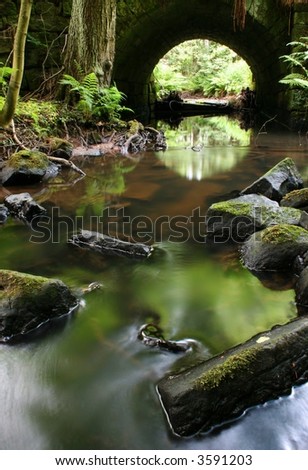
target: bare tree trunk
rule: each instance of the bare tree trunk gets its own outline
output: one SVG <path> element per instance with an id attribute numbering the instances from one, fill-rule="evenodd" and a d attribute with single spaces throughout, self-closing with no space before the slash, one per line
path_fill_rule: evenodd
<path id="1" fill-rule="evenodd" d="M 69 28 L 67 50 L 64 64 L 66 73 L 80 79 L 81 71 L 85 74 L 95 72 L 99 80 L 100 86 L 106 86 L 110 85 L 115 49 L 116 2 L 116 0 L 73 0 L 70 25 Z"/>
<path id="2" fill-rule="evenodd" d="M 24 71 L 24 65 L 25 45 L 32 8 L 33 0 L 21 0 L 21 3 L 16 32 L 14 42 L 12 72 L 9 83 L 8 91 L 3 108 L 0 112 L 0 126 L 5 127 L 9 126 L 14 116 L 17 104 Z"/>

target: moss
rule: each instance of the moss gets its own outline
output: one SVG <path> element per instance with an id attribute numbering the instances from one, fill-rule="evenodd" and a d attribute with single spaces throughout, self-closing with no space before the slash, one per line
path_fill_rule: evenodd
<path id="1" fill-rule="evenodd" d="M 308 197 L 308 188 L 304 188 L 300 189 L 294 190 L 286 194 L 283 198 L 283 200 L 292 200 L 294 197 L 303 196 L 303 195 Z"/>
<path id="2" fill-rule="evenodd" d="M 256 357 L 257 347 L 252 347 L 241 352 L 237 354 L 233 355 L 228 358 L 222 363 L 214 367 L 200 376 L 195 382 L 193 386 L 198 389 L 210 389 L 217 388 L 221 383 L 234 378 L 239 372 L 243 372 L 246 374 L 250 372 L 250 367 L 251 363 Z"/>
<path id="3" fill-rule="evenodd" d="M 29 170 L 34 169 L 39 169 L 46 170 L 49 165 L 49 161 L 48 157 L 44 153 L 37 151 L 20 150 L 22 151 L 17 152 L 13 154 L 9 157 L 8 164 L 10 167 L 18 170 L 22 168 Z"/>
<path id="4" fill-rule="evenodd" d="M 213 210 L 231 214 L 235 216 L 251 216 L 253 205 L 249 203 L 245 202 L 223 201 L 225 202 L 214 203 L 211 207 Z"/>
<path id="5" fill-rule="evenodd" d="M 260 234 L 262 242 L 271 244 L 294 243 L 299 242 L 306 239 L 308 243 L 308 232 L 304 229 L 300 227 L 292 225 L 284 224 L 280 224 L 264 229 Z"/>
<path id="6" fill-rule="evenodd" d="M 38 276 L 34 276 L 29 274 L 8 270 L 0 270 L 0 299 L 4 297 L 15 297 L 21 294 L 26 296 L 35 295 L 35 291 L 36 292 L 41 289 L 44 284 L 50 280 L 44 277 Z"/>
<path id="7" fill-rule="evenodd" d="M 136 120 L 131 120 L 129 121 L 128 122 L 129 127 L 128 134 L 130 135 L 134 135 L 138 133 L 138 132 L 143 130 L 144 129 L 141 123 L 140 123 Z"/>

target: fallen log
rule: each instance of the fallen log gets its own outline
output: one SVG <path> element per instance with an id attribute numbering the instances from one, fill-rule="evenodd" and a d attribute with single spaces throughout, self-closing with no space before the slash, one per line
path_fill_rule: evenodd
<path id="1" fill-rule="evenodd" d="M 190 436 L 200 432 L 204 432 L 239 416 L 248 408 L 290 393 L 292 386 L 308 381 L 308 318 L 305 316 L 292 321 L 285 325 L 276 327 L 268 331 L 255 336 L 248 341 L 187 370 L 165 377 L 159 382 L 157 389 L 166 415 L 174 433 L 181 436 Z"/>
<path id="2" fill-rule="evenodd" d="M 133 243 L 114 238 L 101 233 L 84 230 L 81 230 L 79 234 L 74 234 L 67 242 L 75 246 L 106 255 L 125 257 L 135 259 L 141 259 L 148 258 L 152 253 L 154 247 L 139 243 Z"/>

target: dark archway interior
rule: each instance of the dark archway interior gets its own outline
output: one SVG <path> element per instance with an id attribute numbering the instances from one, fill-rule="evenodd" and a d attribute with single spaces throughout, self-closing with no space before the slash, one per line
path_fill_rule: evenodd
<path id="1" fill-rule="evenodd" d="M 201 38 L 207 39 L 221 43 L 231 48 L 248 63 L 251 69 L 255 80 L 258 104 L 263 109 L 278 109 L 283 106 L 283 97 L 279 80 L 284 72 L 282 63 L 278 58 L 285 53 L 285 46 L 288 41 L 287 28 L 287 15 L 278 15 L 274 18 L 268 18 L 262 22 L 248 13 L 246 19 L 246 25 L 244 31 L 234 31 L 232 16 L 232 2 L 201 1 L 195 0 L 181 0 L 155 9 L 140 16 L 138 20 L 126 30 L 118 23 L 118 41 L 116 61 L 114 71 L 114 79 L 117 85 L 128 97 L 129 105 L 142 115 L 155 98 L 151 91 L 151 77 L 155 66 L 164 55 L 175 46 L 187 40 Z M 271 20 L 275 23 L 270 29 L 267 23 Z"/>

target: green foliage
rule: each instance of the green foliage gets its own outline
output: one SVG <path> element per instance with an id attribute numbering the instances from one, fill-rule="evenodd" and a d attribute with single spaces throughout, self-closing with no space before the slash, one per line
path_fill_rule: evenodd
<path id="1" fill-rule="evenodd" d="M 4 94 L 7 86 L 7 80 L 10 76 L 13 70 L 11 67 L 4 66 L 4 65 L 1 61 L 0 64 L 0 89 L 2 89 L 2 91 Z"/>
<path id="2" fill-rule="evenodd" d="M 69 86 L 70 92 L 74 94 L 77 100 L 76 108 L 83 114 L 86 120 L 97 120 L 104 119 L 110 121 L 114 121 L 120 118 L 123 111 L 133 111 L 128 108 L 121 105 L 121 101 L 125 98 L 125 94 L 118 90 L 116 86 L 106 87 L 100 87 L 97 75 L 93 72 L 86 75 L 80 81 L 70 75 L 64 75 L 60 83 Z"/>
<path id="3" fill-rule="evenodd" d="M 308 89 L 308 37 L 304 37 L 299 41 L 294 41 L 288 44 L 290 46 L 296 47 L 299 49 L 290 54 L 281 56 L 281 59 L 292 69 L 297 71 L 289 74 L 284 77 L 280 82 L 288 85 L 293 88 L 301 88 Z"/>
<path id="4" fill-rule="evenodd" d="M 284 55 L 280 57 L 288 66 L 291 70 L 291 72 L 281 79 L 280 82 L 295 90 L 296 94 L 294 97 L 295 104 L 308 108 L 308 37 L 302 37 L 300 41 L 293 41 L 287 45 L 297 48 L 295 51 L 288 55 Z"/>
<path id="5" fill-rule="evenodd" d="M 157 65 L 154 71 L 154 75 L 156 82 L 159 95 L 161 96 L 172 90 L 184 91 L 188 91 L 192 93 L 202 93 L 206 96 L 222 96 L 237 93 L 245 86 L 251 86 L 252 76 L 250 69 L 244 60 L 239 57 L 234 51 L 220 44 L 205 40 L 200 39 L 185 42 L 174 48 L 165 55 Z"/>

